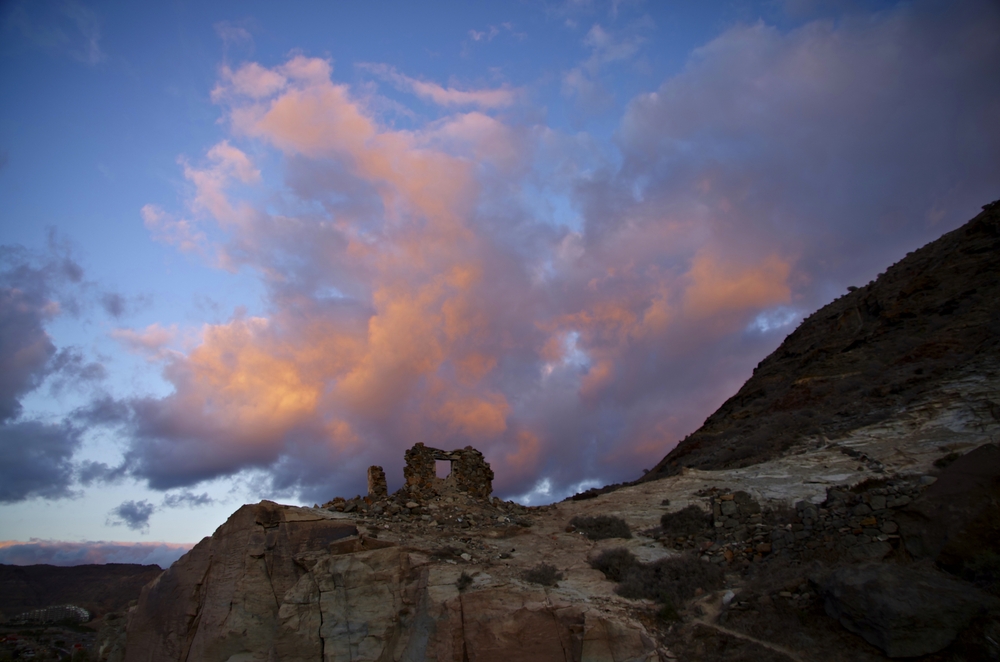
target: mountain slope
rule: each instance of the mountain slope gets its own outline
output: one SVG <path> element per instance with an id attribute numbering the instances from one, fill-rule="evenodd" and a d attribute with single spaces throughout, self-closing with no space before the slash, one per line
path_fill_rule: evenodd
<path id="1" fill-rule="evenodd" d="M 760 363 L 743 387 L 641 479 L 650 480 L 676 474 L 684 467 L 723 469 L 749 466 L 783 455 L 793 446 L 821 434 L 831 439 L 894 416 L 908 407 L 931 400 L 944 385 L 981 374 L 996 372 L 1000 364 L 1000 203 L 990 203 L 970 222 L 905 257 L 874 281 L 835 300 L 803 321 L 778 349 Z M 1000 421 L 1000 402 L 989 398 L 978 404 Z"/>

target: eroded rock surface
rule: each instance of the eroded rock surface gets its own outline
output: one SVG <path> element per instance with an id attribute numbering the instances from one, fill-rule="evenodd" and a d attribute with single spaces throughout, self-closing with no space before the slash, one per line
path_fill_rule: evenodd
<path id="1" fill-rule="evenodd" d="M 211 537 L 201 543 L 145 589 L 128 625 L 125 661 L 145 661 L 355 660 L 541 661 L 550 660 L 657 660 L 655 641 L 623 610 L 600 609 L 559 592 L 493 577 L 480 568 L 445 560 L 363 535 L 339 513 L 263 502 L 241 508 Z M 476 576 L 470 587 L 460 592 L 457 579 L 469 570 Z"/>

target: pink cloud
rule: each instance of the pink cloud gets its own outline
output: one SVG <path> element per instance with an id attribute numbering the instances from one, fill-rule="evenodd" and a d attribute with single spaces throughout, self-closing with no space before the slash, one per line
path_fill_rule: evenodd
<path id="1" fill-rule="evenodd" d="M 172 353 L 167 346 L 175 341 L 178 335 L 177 326 L 164 327 L 157 323 L 153 323 L 140 332 L 130 329 L 115 329 L 111 331 L 111 337 L 120 342 L 132 352 L 146 355 L 149 360 L 162 360 L 169 357 Z"/>
<path id="2" fill-rule="evenodd" d="M 481 90 L 462 90 L 412 78 L 398 72 L 395 68 L 382 64 L 365 64 L 363 68 L 402 89 L 407 90 L 422 98 L 443 107 L 464 106 L 475 106 L 486 109 L 504 108 L 512 105 L 517 101 L 518 91 L 507 87 Z M 480 35 L 484 33 L 470 33 Z"/>
<path id="3" fill-rule="evenodd" d="M 266 471 L 278 487 L 299 489 L 310 501 L 361 491 L 367 464 L 384 464 L 391 484 L 401 484 L 402 450 L 418 441 L 441 447 L 476 445 L 493 465 L 500 494 L 525 493 L 543 476 L 564 487 L 592 477 L 606 482 L 636 477 L 733 392 L 790 328 L 753 325 L 759 315 L 785 308 L 808 313 L 856 278 L 870 278 L 901 254 L 971 215 L 969 208 L 996 197 L 997 165 L 989 160 L 1000 137 L 986 109 L 996 107 L 998 92 L 980 81 L 993 80 L 1000 57 L 972 60 L 970 53 L 996 53 L 995 21 L 958 14 L 944 23 L 904 6 L 866 23 L 816 24 L 786 33 L 761 25 L 734 27 L 697 53 L 683 72 L 633 100 L 619 127 L 619 154 L 607 157 L 584 136 L 567 136 L 543 126 L 519 126 L 475 109 L 403 131 L 380 124 L 356 90 L 333 80 L 329 62 L 297 56 L 285 64 L 249 70 L 260 79 L 287 82 L 244 89 L 222 74 L 220 97 L 233 137 L 211 148 L 202 165 L 184 165 L 194 193 L 184 202 L 203 227 L 212 227 L 221 265 L 256 270 L 268 288 L 267 314 L 204 327 L 197 344 L 163 364 L 174 394 L 132 402 L 135 418 L 129 466 L 159 488 L 250 470 Z M 270 150 L 283 160 L 284 181 L 268 181 L 248 156 Z M 195 231 L 148 205 L 152 227 L 170 236 Z M 571 207 L 574 219 L 554 221 L 530 190 Z M 915 221 L 884 230 L 883 219 L 894 210 Z M 614 54 L 609 35 L 592 33 L 593 48 Z M 876 55 L 896 53 L 886 65 Z"/>

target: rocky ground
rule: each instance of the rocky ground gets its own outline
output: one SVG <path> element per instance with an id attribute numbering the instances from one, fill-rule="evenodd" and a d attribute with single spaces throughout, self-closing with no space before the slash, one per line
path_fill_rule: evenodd
<path id="1" fill-rule="evenodd" d="M 988 384 L 952 384 L 952 396 L 917 405 L 893 418 L 836 440 L 808 439 L 795 454 L 746 468 L 715 471 L 689 469 L 675 476 L 535 509 L 451 490 L 418 499 L 403 492 L 380 499 L 336 499 L 312 510 L 265 503 L 245 508 L 144 592 L 129 624 L 127 659 L 266 659 L 270 649 L 281 659 L 616 660 L 881 660 L 901 652 L 927 660 L 1000 660 L 1000 612 L 990 593 L 1000 591 L 1000 563 L 985 554 L 996 541 L 965 552 L 966 567 L 952 563 L 944 573 L 940 523 L 934 517 L 935 489 L 956 484 L 967 486 L 965 498 L 946 491 L 947 503 L 969 502 L 947 517 L 960 524 L 944 537 L 959 541 L 962 531 L 1000 517 L 996 508 L 1000 422 L 959 395 Z M 632 563 L 655 574 L 681 557 L 718 570 L 717 576 L 687 565 L 668 606 L 658 596 L 636 598 L 594 564 L 604 552 L 627 549 Z M 584 519 L 604 516 L 623 519 L 632 537 L 591 540 Z M 901 604 L 892 603 L 899 569 L 925 589 Z M 894 614 L 884 622 L 871 622 L 866 612 Z M 852 581 L 876 588 L 851 595 Z M 845 576 L 843 567 L 873 576 Z"/>

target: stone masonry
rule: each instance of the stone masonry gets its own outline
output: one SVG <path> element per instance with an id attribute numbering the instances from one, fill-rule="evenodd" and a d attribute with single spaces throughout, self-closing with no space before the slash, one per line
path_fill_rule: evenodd
<path id="1" fill-rule="evenodd" d="M 494 474 L 482 454 L 471 446 L 458 450 L 446 451 L 429 447 L 420 442 L 405 452 L 406 467 L 404 467 L 405 489 L 412 494 L 417 495 L 436 494 L 446 487 L 451 487 L 477 498 L 488 499 L 492 492 L 492 481 Z M 435 469 L 437 460 L 449 461 L 451 465 L 450 475 L 444 479 L 437 478 Z"/>
<path id="2" fill-rule="evenodd" d="M 388 495 L 387 484 L 384 469 L 380 466 L 374 465 L 368 468 L 368 496 L 374 499 L 385 497 Z"/>

